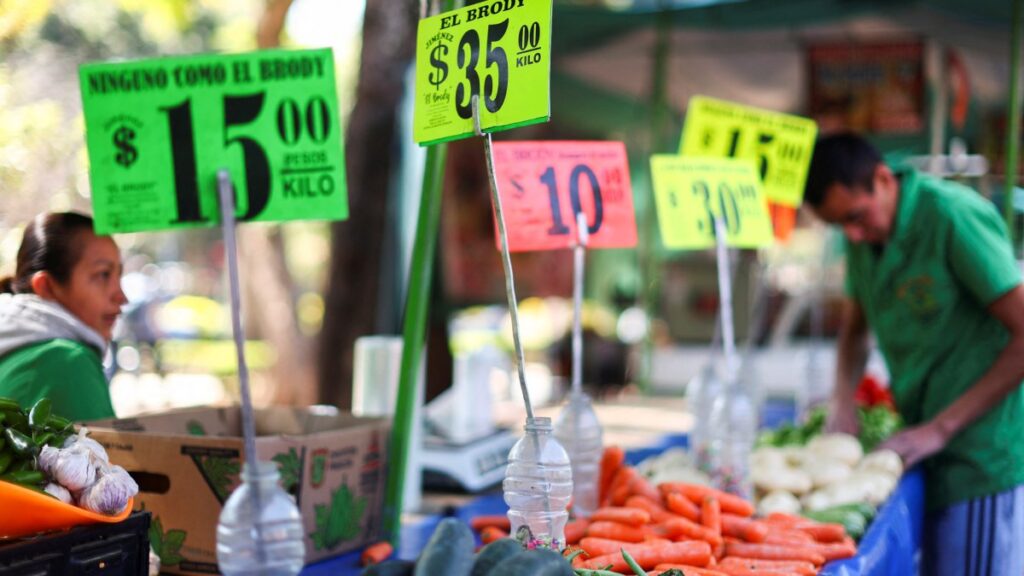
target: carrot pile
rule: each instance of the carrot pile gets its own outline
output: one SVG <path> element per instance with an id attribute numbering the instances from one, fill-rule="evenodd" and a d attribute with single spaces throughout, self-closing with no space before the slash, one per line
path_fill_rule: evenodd
<path id="1" fill-rule="evenodd" d="M 674 482 L 653 486 L 638 472 L 624 463 L 624 453 L 620 447 L 607 447 L 601 462 L 599 492 L 600 507 L 588 518 L 571 521 L 566 528 L 567 553 L 582 550 L 572 561 L 575 568 L 632 573 L 623 554 L 623 550 L 650 576 L 654 576 L 675 569 L 687 576 L 808 576 L 817 574 L 823 563 L 856 555 L 856 545 L 841 525 L 820 523 L 796 516 L 773 514 L 765 518 L 754 518 L 754 506 L 742 498 L 705 486 Z M 472 527 L 479 532 L 498 523 L 477 518 Z"/>

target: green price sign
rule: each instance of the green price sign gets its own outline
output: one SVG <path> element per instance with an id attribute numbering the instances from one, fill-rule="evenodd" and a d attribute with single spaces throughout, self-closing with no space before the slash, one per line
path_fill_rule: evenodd
<path id="1" fill-rule="evenodd" d="M 789 206 L 800 206 L 817 131 L 815 122 L 806 118 L 764 110 L 701 96 L 694 96 L 689 102 L 680 151 L 683 156 L 698 157 L 750 159 L 756 164 L 767 198 L 772 201 Z"/>
<path id="2" fill-rule="evenodd" d="M 714 218 L 719 217 L 725 226 L 727 244 L 734 247 L 754 248 L 771 244 L 773 240 L 772 224 L 758 175 L 752 163 L 747 160 L 686 158 L 675 155 L 653 155 L 651 161 L 653 182 L 657 212 L 663 243 L 667 248 L 688 249 L 704 249 L 715 245 Z"/>
<path id="3" fill-rule="evenodd" d="M 348 215 L 344 160 L 332 52 L 328 49 L 301 51 L 267 51 L 227 55 L 207 55 L 85 65 L 79 71 L 86 126 L 93 208 L 97 232 L 103 233 L 213 226 L 220 220 L 215 179 L 219 169 L 228 169 L 236 189 L 237 219 L 244 221 L 277 221 L 311 219 L 344 220 Z"/>
<path id="4" fill-rule="evenodd" d="M 423 145 L 457 139 L 473 135 L 472 97 L 477 95 L 481 129 L 490 132 L 546 121 L 550 115 L 550 67 L 552 0 L 485 0 L 471 6 L 421 20 L 418 27 L 416 65 L 416 95 L 414 121 L 414 139 Z"/>

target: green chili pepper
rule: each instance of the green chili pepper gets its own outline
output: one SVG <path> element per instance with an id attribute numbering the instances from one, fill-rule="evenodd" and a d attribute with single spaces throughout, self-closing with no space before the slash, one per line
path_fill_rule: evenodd
<path id="1" fill-rule="evenodd" d="M 21 409 L 20 405 L 13 399 L 6 397 L 0 397 L 0 411 L 20 411 Z"/>
<path id="2" fill-rule="evenodd" d="M 4 473 L 10 465 L 13 459 L 13 453 L 9 451 L 0 453 L 0 474 Z"/>
<path id="3" fill-rule="evenodd" d="M 56 435 L 52 432 L 43 432 L 32 435 L 33 441 L 40 449 L 44 446 L 49 444 Z"/>
<path id="4" fill-rule="evenodd" d="M 50 417 L 51 413 L 52 404 L 49 398 L 44 397 L 38 400 L 31 408 L 28 415 L 29 426 L 34 429 L 45 425 Z"/>
<path id="5" fill-rule="evenodd" d="M 37 485 L 42 483 L 45 478 L 42 472 L 35 470 L 29 470 L 25 471 L 18 471 L 10 472 L 6 474 L 0 475 L 0 480 L 26 485 Z"/>
<path id="6" fill-rule="evenodd" d="M 8 428 L 4 430 L 4 434 L 14 453 L 20 456 L 31 456 L 38 452 L 38 447 L 33 443 L 31 438 L 13 428 Z"/>
<path id="7" fill-rule="evenodd" d="M 646 576 L 647 572 L 639 566 L 635 560 L 624 548 L 620 548 L 621 553 L 628 566 L 633 570 L 636 576 Z"/>
<path id="8" fill-rule="evenodd" d="M 0 453 L 2 453 L 6 447 L 7 442 L 5 437 L 0 432 Z"/>
<path id="9" fill-rule="evenodd" d="M 65 431 L 69 427 L 73 425 L 68 419 L 55 415 L 51 414 L 46 422 L 47 427 L 56 431 Z"/>
<path id="10" fill-rule="evenodd" d="M 19 410 L 18 411 L 4 410 L 3 412 L 6 416 L 6 425 L 10 428 L 14 428 L 24 433 L 29 433 L 30 429 L 26 415 Z"/>

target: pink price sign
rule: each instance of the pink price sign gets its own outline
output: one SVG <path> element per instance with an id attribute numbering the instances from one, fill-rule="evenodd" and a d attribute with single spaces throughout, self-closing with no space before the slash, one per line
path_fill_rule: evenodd
<path id="1" fill-rule="evenodd" d="M 505 219 L 510 251 L 520 252 L 571 248 L 577 244 L 576 213 L 584 212 L 588 228 L 587 248 L 628 248 L 637 245 L 637 235 L 628 163 L 624 144 L 620 142 L 586 141 L 539 141 L 535 142 L 494 142 L 494 163 Z M 500 250 L 500 238 L 495 237 Z"/>

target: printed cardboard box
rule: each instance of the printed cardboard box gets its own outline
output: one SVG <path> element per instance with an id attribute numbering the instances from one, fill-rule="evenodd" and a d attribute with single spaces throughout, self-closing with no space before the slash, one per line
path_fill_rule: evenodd
<path id="1" fill-rule="evenodd" d="M 245 460 L 239 407 L 188 409 L 135 418 L 89 422 L 90 435 L 105 447 L 113 462 L 126 468 L 141 486 L 134 505 L 153 514 L 149 540 L 161 559 L 163 571 L 181 574 L 218 574 L 216 556 L 216 527 L 223 504 L 240 481 L 241 464 Z M 386 455 L 391 421 L 380 418 L 360 418 L 347 414 L 329 414 L 303 409 L 280 407 L 256 411 L 256 450 L 260 460 L 277 462 L 283 487 L 295 496 L 303 517 L 307 563 L 343 553 L 379 539 L 386 478 Z"/>

